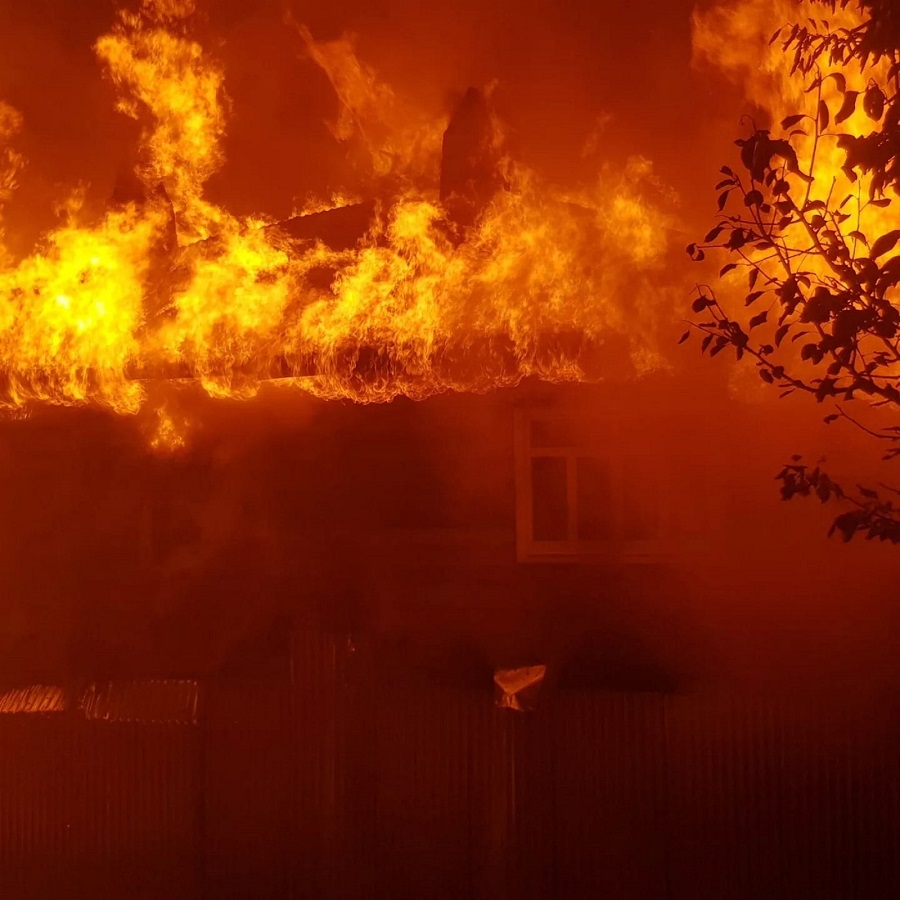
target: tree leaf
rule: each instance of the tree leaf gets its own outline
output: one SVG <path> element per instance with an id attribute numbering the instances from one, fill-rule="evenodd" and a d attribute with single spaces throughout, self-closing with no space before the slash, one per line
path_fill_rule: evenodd
<path id="1" fill-rule="evenodd" d="M 757 190 L 749 191 L 745 198 L 745 207 L 759 206 L 763 201 L 763 196 L 761 192 Z"/>
<path id="2" fill-rule="evenodd" d="M 876 259 L 892 250 L 900 239 L 900 230 L 895 230 L 880 236 L 873 244 L 869 255 L 872 260 Z"/>
<path id="3" fill-rule="evenodd" d="M 838 90 L 842 93 L 846 93 L 846 78 L 841 72 L 833 72 L 828 75 L 823 81 L 831 78 L 835 80 Z"/>
<path id="4" fill-rule="evenodd" d="M 781 125 L 782 129 L 786 130 L 793 127 L 803 119 L 806 117 L 802 113 L 797 115 L 792 115 L 787 117 L 782 120 Z"/>
<path id="5" fill-rule="evenodd" d="M 800 168 L 797 153 L 787 140 L 777 140 L 775 141 L 769 141 L 769 149 L 773 155 L 776 155 L 785 160 L 788 170 L 807 183 L 813 182 L 813 177 L 802 172 Z"/>
<path id="6" fill-rule="evenodd" d="M 835 124 L 839 124 L 852 116 L 856 109 L 856 106 L 859 95 L 859 91 L 849 91 L 845 93 L 843 103 L 839 111 L 835 117 Z"/>
<path id="7" fill-rule="evenodd" d="M 884 112 L 886 98 L 880 87 L 873 85 L 866 91 L 864 98 L 864 109 L 869 118 L 875 121 L 879 121 L 882 117 Z"/>

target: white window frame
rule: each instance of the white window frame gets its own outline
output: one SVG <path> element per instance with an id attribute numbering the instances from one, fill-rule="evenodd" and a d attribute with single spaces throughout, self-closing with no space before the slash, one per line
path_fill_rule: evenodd
<path id="1" fill-rule="evenodd" d="M 578 418 L 578 414 L 561 411 L 517 410 L 515 416 L 516 545 L 518 562 L 548 562 L 578 559 L 588 561 L 618 563 L 655 563 L 664 561 L 671 551 L 672 519 L 666 503 L 662 478 L 656 493 L 660 504 L 657 513 L 659 532 L 653 539 L 635 540 L 622 537 L 625 497 L 623 487 L 626 476 L 624 454 L 618 450 L 620 429 L 614 418 L 602 422 L 602 428 L 609 437 L 602 454 L 596 448 L 579 445 L 536 447 L 531 442 L 532 424 L 537 421 L 570 420 Z M 533 525 L 533 459 L 550 457 L 566 459 L 567 535 L 565 540 L 535 540 Z M 611 484 L 611 538 L 606 540 L 582 540 L 577 535 L 578 510 L 577 459 L 586 457 L 600 458 L 609 464 Z"/>

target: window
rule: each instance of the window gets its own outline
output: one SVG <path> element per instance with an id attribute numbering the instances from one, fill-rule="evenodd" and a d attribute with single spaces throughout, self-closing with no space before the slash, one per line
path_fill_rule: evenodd
<path id="1" fill-rule="evenodd" d="M 654 448 L 643 447 L 640 440 L 619 423 L 552 412 L 520 411 L 516 417 L 517 548 L 519 561 L 548 560 L 577 556 L 606 558 L 619 561 L 658 561 L 671 525 L 665 508 L 666 486 Z"/>

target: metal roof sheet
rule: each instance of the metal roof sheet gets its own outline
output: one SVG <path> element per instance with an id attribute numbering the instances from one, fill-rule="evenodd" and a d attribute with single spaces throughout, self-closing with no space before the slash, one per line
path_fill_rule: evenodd
<path id="1" fill-rule="evenodd" d="M 41 714 L 62 712 L 65 708 L 65 698 L 63 689 L 59 686 L 45 685 L 33 685 L 22 688 L 16 688 L 0 693 L 0 714 Z"/>
<path id="2" fill-rule="evenodd" d="M 198 681 L 182 680 L 149 680 L 133 682 L 97 682 L 90 685 L 82 695 L 80 706 L 87 720 L 115 722 L 133 722 L 157 724 L 179 724 L 194 725 L 198 723 L 199 685 Z"/>

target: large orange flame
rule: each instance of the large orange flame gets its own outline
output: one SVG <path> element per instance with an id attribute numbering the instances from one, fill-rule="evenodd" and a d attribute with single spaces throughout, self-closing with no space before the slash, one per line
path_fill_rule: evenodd
<path id="1" fill-rule="evenodd" d="M 82 222 L 77 207 L 33 255 L 0 269 L 0 346 L 4 363 L 2 398 L 6 405 L 91 403 L 132 414 L 146 401 L 142 379 L 176 373 L 199 379 L 211 395 L 250 397 L 272 373 L 318 396 L 380 402 L 402 394 L 418 398 L 443 390 L 482 390 L 515 383 L 529 374 L 553 380 L 586 378 L 585 350 L 615 339 L 628 345 L 632 364 L 641 372 L 663 364 L 655 339 L 666 294 L 657 283 L 664 264 L 670 198 L 655 180 L 649 162 L 634 158 L 625 171 L 602 171 L 591 188 L 565 192 L 551 188 L 526 168 L 502 160 L 506 189 L 495 194 L 473 227 L 461 230 L 450 221 L 436 194 L 442 124 L 417 117 L 357 59 L 349 41 L 320 44 L 301 29 L 307 52 L 330 75 L 341 102 L 338 138 L 367 141 L 373 177 L 394 176 L 364 236 L 352 249 L 333 249 L 318 239 L 298 239 L 264 219 L 241 219 L 205 199 L 204 184 L 222 163 L 227 103 L 222 69 L 199 44 L 185 36 L 190 0 L 145 0 L 139 12 L 122 12 L 111 32 L 97 41 L 96 52 L 120 92 L 119 108 L 144 124 L 139 169 L 148 200 L 112 208 L 100 222 Z M 0 152 L 0 204 L 11 187 L 21 160 L 4 148 Z M 19 122 L 0 106 L 0 148 Z M 163 431 L 175 433 L 170 416 Z"/>

